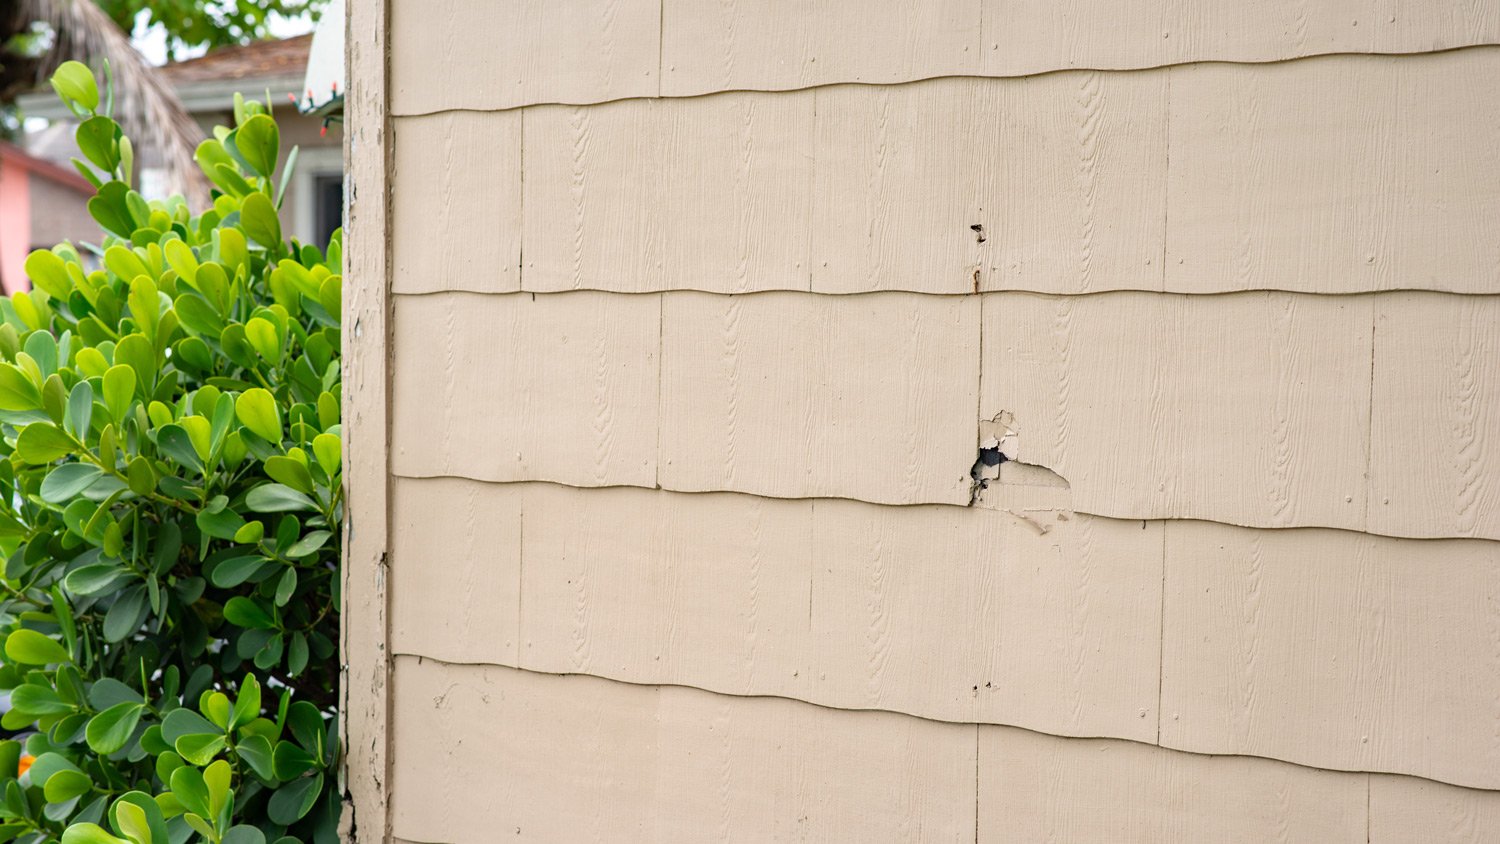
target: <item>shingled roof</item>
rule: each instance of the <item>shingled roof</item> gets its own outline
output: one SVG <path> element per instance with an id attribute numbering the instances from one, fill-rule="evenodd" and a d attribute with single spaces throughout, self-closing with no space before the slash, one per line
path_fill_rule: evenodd
<path id="1" fill-rule="evenodd" d="M 200 57 L 163 66 L 161 70 L 174 85 L 262 77 L 291 77 L 305 75 L 312 38 L 309 34 L 285 39 L 256 42 L 248 45 L 220 48 Z"/>

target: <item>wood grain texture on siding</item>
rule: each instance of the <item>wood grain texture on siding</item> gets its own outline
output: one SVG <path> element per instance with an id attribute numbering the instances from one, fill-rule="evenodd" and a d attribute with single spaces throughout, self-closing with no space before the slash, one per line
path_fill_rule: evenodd
<path id="1" fill-rule="evenodd" d="M 1057 738 L 1000 727 L 981 727 L 979 757 L 979 841 L 1147 842 L 1151 844 L 1213 842 L 1306 842 L 1310 844 L 1365 844 L 1367 776 L 1321 771 L 1261 759 L 1200 756 L 1120 741 Z"/>
<path id="2" fill-rule="evenodd" d="M 686 96 L 729 90 L 786 90 L 835 83 L 896 83 L 938 76 L 974 75 L 980 72 L 979 39 L 981 28 L 980 5 L 972 0 L 736 0 L 708 3 L 697 0 L 665 0 L 663 7 L 663 96 Z"/>
<path id="3" fill-rule="evenodd" d="M 1162 526 L 1059 514 L 1047 524 L 996 510 L 943 507 L 884 507 L 846 501 L 786 501 L 734 494 L 694 495 L 628 488 L 580 489 L 543 484 L 495 485 L 461 480 L 399 480 L 397 525 L 421 519 L 409 542 L 401 538 L 393 567 L 399 586 L 427 573 L 422 599 L 397 599 L 392 609 L 395 646 L 400 653 L 561 673 L 591 674 L 634 683 L 671 683 L 731 694 L 785 696 L 843 709 L 882 709 L 946 721 L 1012 724 L 1064 735 L 1103 735 L 1155 741 L 1157 718 Z M 517 604 L 522 608 L 520 662 L 510 645 Z M 525 511 L 523 542 L 506 532 L 517 511 Z M 457 575 L 432 578 L 427 559 L 440 560 Z M 453 617 L 417 629 L 441 606 Z"/>
<path id="4" fill-rule="evenodd" d="M 660 301 L 654 296 L 621 296 L 586 292 L 540 297 L 524 294 L 489 296 L 463 294 L 395 297 L 392 468 L 396 474 L 415 476 L 452 475 L 497 480 L 549 480 L 580 485 L 655 485 Z"/>
<path id="5" fill-rule="evenodd" d="M 1370 778 L 1370 844 L 1402 844 L 1419 841 L 1440 841 L 1452 844 L 1484 844 L 1500 840 L 1500 792 L 1461 788 L 1414 778 L 1372 774 Z"/>
<path id="6" fill-rule="evenodd" d="M 947 78 L 900 86 L 839 86 L 773 95 L 747 93 L 438 117 L 400 121 L 415 140 L 398 161 L 398 263 L 399 291 L 516 289 L 511 270 L 524 253 L 522 287 L 537 292 L 592 288 L 619 292 L 803 290 L 832 293 L 902 290 L 933 293 L 1015 290 L 1067 294 L 1119 290 L 1213 293 L 1260 289 L 1339 294 L 1413 288 L 1485 294 L 1500 289 L 1500 246 L 1486 234 L 1500 227 L 1500 109 L 1463 81 L 1500 73 L 1500 49 L 1481 48 L 1417 57 L 1337 56 L 1273 66 L 1201 65 L 1127 73 L 1075 71 L 1018 79 Z M 522 244 L 517 242 L 519 133 L 526 137 Z M 432 226 L 454 220 L 470 248 L 452 251 Z"/>
<path id="7" fill-rule="evenodd" d="M 625 97 L 650 97 L 659 94 L 661 0 L 571 0 L 563 3 L 546 0 L 514 0 L 498 3 L 482 0 L 391 2 L 391 113 L 398 115 L 424 114 L 449 109 L 503 109 L 539 102 L 585 103 Z"/>
<path id="8" fill-rule="evenodd" d="M 976 727 L 923 721 L 893 714 L 837 712 L 781 699 L 726 698 L 693 689 L 635 686 L 586 677 L 560 677 L 501 668 L 454 666 L 402 656 L 396 660 L 395 711 L 401 727 L 394 739 L 393 830 L 397 835 L 462 844 L 484 844 L 514 836 L 564 841 L 725 839 L 730 840 L 833 839 L 871 841 L 974 841 Z M 474 800 L 476 783 L 483 783 L 485 800 Z"/>
<path id="9" fill-rule="evenodd" d="M 393 204 L 393 292 L 418 293 L 454 289 L 504 293 L 520 289 L 521 209 L 521 113 L 482 114 L 457 112 L 395 120 L 395 152 L 390 178 L 394 194 L 401 199 Z"/>
<path id="10" fill-rule="evenodd" d="M 979 348 L 979 302 L 973 298 L 886 294 L 855 299 L 788 293 L 768 293 L 738 297 L 682 292 L 664 295 L 663 310 L 660 485 L 685 491 L 733 490 L 782 497 L 847 497 L 879 503 L 967 503 L 975 451 Z"/>
<path id="11" fill-rule="evenodd" d="M 816 91 L 818 116 L 812 290 L 847 294 L 888 288 L 933 293 L 966 293 L 978 290 L 1033 289 L 1063 293 L 1122 288 L 1160 289 L 1166 164 L 1165 151 L 1166 73 L 1141 74 L 1066 73 L 1019 80 L 949 79 L 893 88 L 843 86 Z"/>
<path id="12" fill-rule="evenodd" d="M 546 107 L 527 109 L 525 288 L 536 292 L 586 288 L 634 292 L 689 288 L 736 292 L 771 289 L 808 290 L 813 168 L 813 94 L 773 97 L 733 93 L 684 104 L 646 99 L 584 108 Z"/>
<path id="13" fill-rule="evenodd" d="M 440 478 L 424 480 L 396 479 L 393 485 L 390 579 L 391 649 L 397 653 L 414 653 L 452 662 L 490 662 L 517 665 L 520 603 L 522 486 L 482 484 L 457 479 Z"/>
<path id="14" fill-rule="evenodd" d="M 1305 289 L 1339 293 L 1395 289 L 1426 289 L 1481 293 L 1500 291 L 1500 242 L 1491 235 L 1500 228 L 1500 103 L 1472 83 L 1500 70 L 1500 50 L 1488 48 L 1414 57 L 1335 57 L 1262 67 L 1209 64 L 1172 69 L 1166 290 L 1189 290 L 1206 283 L 1217 289 Z"/>
<path id="15" fill-rule="evenodd" d="M 1500 583 L 1500 542 L 1466 540 L 1397 540 L 1350 532 L 1319 530 L 1259 531 L 1204 523 L 1172 522 L 1167 528 L 1163 659 L 1161 744 L 1183 750 L 1268 756 L 1329 769 L 1395 772 L 1480 788 L 1500 788 Z"/>
<path id="16" fill-rule="evenodd" d="M 692 0 L 667 0 L 663 8 L 663 96 L 686 96 L 725 90 L 783 90 L 845 82 L 894 83 L 944 76 L 976 75 L 1006 77 L 1077 68 L 1132 70 L 1199 61 L 1270 62 L 1313 55 L 1347 53 L 1413 53 L 1500 42 L 1500 11 L 1477 0 L 1444 0 L 1416 5 L 1396 5 L 1380 0 L 1335 0 L 1310 4 L 1302 0 L 1213 0 L 1209 2 L 1005 0 L 918 2 L 914 0 L 733 0 L 711 3 Z"/>
<path id="17" fill-rule="evenodd" d="M 495 652 L 486 661 L 555 673 L 588 673 L 633 682 L 687 685 L 726 693 L 806 698 L 812 681 L 809 633 L 812 593 L 812 503 L 721 493 L 694 495 L 625 488 L 585 490 L 547 485 L 526 486 L 527 529 L 523 545 L 523 646 L 518 664 Z M 479 483 L 478 495 L 496 496 Z"/>
<path id="18" fill-rule="evenodd" d="M 981 419 L 1010 412 L 1019 436 L 1019 461 L 1045 466 L 1068 480 L 1076 510 L 1123 518 L 1195 518 L 1267 527 L 1310 525 L 1364 528 L 1373 299 L 1268 293 L 1197 297 L 1128 292 L 1086 297 L 985 296 Z"/>
<path id="19" fill-rule="evenodd" d="M 1032 73 L 1067 67 L 1084 67 L 1129 69 L 1188 62 L 1268 62 L 1324 54 L 1355 53 L 1413 53 L 1500 42 L 1500 11 L 1481 0 L 1443 0 L 1413 4 L 1395 4 L 1378 0 L 1249 0 L 1126 0 L 1117 3 L 1088 0 L 983 0 L 985 74 L 993 75 Z"/>
<path id="20" fill-rule="evenodd" d="M 1372 382 L 1377 411 L 1372 415 L 1370 521 L 1393 526 L 1392 532 L 1416 536 L 1500 537 L 1500 395 L 1500 297 L 1455 297 L 1417 293 L 1403 293 L 1379 298 L 1375 334 L 1376 355 Z"/>

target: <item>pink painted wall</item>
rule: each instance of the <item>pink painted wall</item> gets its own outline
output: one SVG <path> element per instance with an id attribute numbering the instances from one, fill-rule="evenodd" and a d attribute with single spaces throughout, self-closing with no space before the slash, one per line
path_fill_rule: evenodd
<path id="1" fill-rule="evenodd" d="M 30 174 L 27 168 L 13 159 L 0 156 L 0 287 L 6 294 L 29 287 L 23 267 L 31 242 L 30 193 Z"/>

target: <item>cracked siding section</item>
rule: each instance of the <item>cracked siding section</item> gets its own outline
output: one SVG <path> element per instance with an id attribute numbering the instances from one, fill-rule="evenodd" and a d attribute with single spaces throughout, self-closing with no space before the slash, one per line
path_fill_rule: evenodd
<path id="1" fill-rule="evenodd" d="M 382 526 L 351 549 L 355 584 L 390 642 L 359 629 L 356 678 L 358 840 L 769 840 L 1483 841 L 1500 839 L 1500 507 L 1491 432 L 1500 426 L 1500 110 L 1481 84 L 1499 69 L 1500 11 L 1476 0 L 1428 0 L 1392 11 L 1384 0 L 1205 2 L 590 0 L 573 3 L 390 3 L 392 145 L 355 161 L 388 160 L 389 260 L 351 249 L 355 345 L 380 388 L 350 376 L 352 443 L 390 427 L 389 493 L 351 498 L 352 523 Z"/>

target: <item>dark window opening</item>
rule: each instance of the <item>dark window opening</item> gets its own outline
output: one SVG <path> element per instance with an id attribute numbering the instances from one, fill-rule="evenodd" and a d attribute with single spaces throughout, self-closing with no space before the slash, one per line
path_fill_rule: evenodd
<path id="1" fill-rule="evenodd" d="M 315 243 L 320 249 L 326 247 L 334 231 L 342 225 L 343 191 L 343 178 L 341 173 L 317 175 L 313 177 L 314 204 L 314 232 L 316 239 Z"/>

